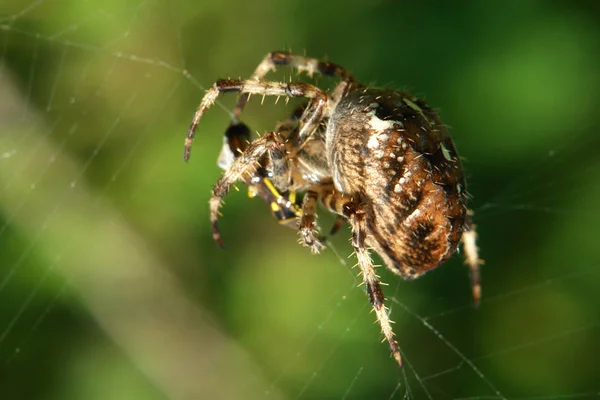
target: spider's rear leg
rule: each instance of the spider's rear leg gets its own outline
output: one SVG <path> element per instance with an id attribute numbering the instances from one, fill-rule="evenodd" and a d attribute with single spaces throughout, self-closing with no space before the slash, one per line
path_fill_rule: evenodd
<path id="1" fill-rule="evenodd" d="M 268 154 L 270 158 L 283 160 L 281 162 L 287 162 L 284 143 L 277 134 L 273 132 L 269 132 L 249 144 L 244 153 L 234 159 L 230 166 L 222 175 L 213 188 L 212 196 L 210 200 L 210 215 L 212 226 L 213 237 L 219 246 L 223 246 L 217 222 L 222 199 L 229 191 L 231 186 L 238 180 L 244 181 L 247 176 L 254 176 L 261 160 L 264 155 Z"/>
<path id="2" fill-rule="evenodd" d="M 295 141 L 300 145 L 312 135 L 321 122 L 325 114 L 328 97 L 326 92 L 312 85 L 304 83 L 292 83 L 266 82 L 250 80 L 218 80 L 207 92 L 201 102 L 195 114 L 192 122 L 188 130 L 185 142 L 184 157 L 185 161 L 189 160 L 191 149 L 191 145 L 194 138 L 197 126 L 205 111 L 212 106 L 221 92 L 238 92 L 241 94 L 258 94 L 266 96 L 302 97 L 311 99 L 302 116 L 299 122 L 298 136 Z"/>
<path id="3" fill-rule="evenodd" d="M 479 266 L 483 264 L 483 260 L 479 259 L 478 249 L 476 242 L 477 235 L 476 234 L 475 227 L 469 220 L 467 223 L 467 230 L 463 234 L 461 238 L 462 243 L 465 254 L 465 263 L 469 266 L 471 274 L 472 294 L 475 307 L 478 307 L 481 299 L 481 287 Z"/>
<path id="4" fill-rule="evenodd" d="M 399 366 L 402 366 L 402 361 L 400 353 L 400 349 L 393 332 L 387 309 L 385 305 L 385 298 L 382 290 L 380 281 L 375 272 L 375 267 L 370 256 L 365 242 L 367 234 L 365 215 L 361 205 L 339 193 L 332 189 L 331 191 L 323 195 L 322 202 L 327 208 L 336 213 L 344 216 L 349 220 L 352 230 L 352 242 L 365 285 L 369 300 L 375 312 L 383 334 L 389 345 L 392 354 Z"/>
<path id="5" fill-rule="evenodd" d="M 257 67 L 251 79 L 258 81 L 262 80 L 269 71 L 275 71 L 277 65 L 290 66 L 296 69 L 300 72 L 306 72 L 311 79 L 316 72 L 323 75 L 340 78 L 347 86 L 354 81 L 352 74 L 342 67 L 336 64 L 304 56 L 294 55 L 289 52 L 283 51 L 274 51 L 267 54 Z M 249 94 L 241 94 L 238 99 L 234 112 L 235 118 L 239 117 L 249 97 Z"/>

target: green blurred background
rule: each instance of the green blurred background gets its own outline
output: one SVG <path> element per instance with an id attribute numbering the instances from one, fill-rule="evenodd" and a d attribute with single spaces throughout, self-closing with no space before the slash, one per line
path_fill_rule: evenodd
<path id="1" fill-rule="evenodd" d="M 175 399 L 292 398 L 309 399 L 600 398 L 599 296 L 600 142 L 597 114 L 600 103 L 600 3 L 588 1 L 258 1 L 37 1 L 7 0 L 0 9 L 0 399 Z M 349 231 L 345 227 L 333 241 L 342 258 L 329 251 L 316 257 L 296 244 L 297 234 L 276 224 L 262 200 L 247 198 L 244 187 L 227 197 L 221 224 L 226 250 L 213 244 L 208 219 L 209 190 L 219 175 L 216 159 L 234 96 L 226 96 L 202 119 L 190 163 L 182 162 L 183 137 L 204 91 L 216 78 L 249 76 L 268 50 L 287 49 L 338 62 L 365 82 L 411 90 L 439 109 L 465 162 L 481 248 L 484 298 L 479 311 L 471 308 L 468 277 L 459 256 L 416 282 L 404 282 L 380 268 L 407 367 L 398 371 L 388 353 L 350 260 Z M 243 119 L 261 133 L 292 110 L 267 98 L 262 108 L 255 97 Z M 279 71 L 272 79 L 288 79 L 290 71 Z M 322 226 L 333 220 L 323 214 Z"/>

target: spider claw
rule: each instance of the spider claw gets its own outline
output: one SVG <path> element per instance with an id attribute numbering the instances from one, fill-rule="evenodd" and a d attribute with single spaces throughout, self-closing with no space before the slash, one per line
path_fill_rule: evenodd
<path id="1" fill-rule="evenodd" d="M 481 294 L 481 286 L 478 282 L 477 284 L 473 283 L 472 287 L 473 305 L 475 309 L 479 308 L 480 304 Z"/>
<path id="2" fill-rule="evenodd" d="M 192 144 L 195 127 L 193 124 L 189 129 L 188 137 L 186 137 L 184 145 L 184 153 L 183 158 L 185 162 L 188 162 L 190 158 Z"/>
<path id="3" fill-rule="evenodd" d="M 212 234 L 213 238 L 217 243 L 218 246 L 222 248 L 224 247 L 223 243 L 218 226 L 218 217 L 220 214 L 219 209 L 222 203 L 222 198 L 215 196 L 213 196 L 210 201 L 210 217 L 212 228 Z"/>
<path id="4" fill-rule="evenodd" d="M 465 252 L 465 262 L 469 267 L 471 275 L 471 283 L 473 302 L 475 308 L 478 308 L 481 300 L 481 294 L 480 271 L 479 266 L 485 263 L 478 257 L 478 248 L 476 244 L 476 240 L 477 236 L 475 232 L 475 226 L 472 226 L 469 230 L 464 232 L 462 238 L 463 247 Z"/>
<path id="5" fill-rule="evenodd" d="M 399 367 L 399 368 L 403 368 L 403 364 L 401 356 L 399 351 L 393 353 L 393 357 L 394 357 Z"/>
<path id="6" fill-rule="evenodd" d="M 220 248 L 224 248 L 224 244 L 222 240 L 218 226 L 216 221 L 214 221 L 212 225 L 212 235 L 217 244 Z"/>

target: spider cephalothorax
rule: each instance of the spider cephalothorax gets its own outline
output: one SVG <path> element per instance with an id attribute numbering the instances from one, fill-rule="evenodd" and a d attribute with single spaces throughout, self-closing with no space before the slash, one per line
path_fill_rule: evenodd
<path id="1" fill-rule="evenodd" d="M 195 130 L 203 114 L 215 101 L 220 92 L 240 92 L 233 120 L 227 132 L 219 164 L 225 171 L 214 187 L 210 204 L 214 238 L 221 243 L 217 220 L 222 198 L 237 180 L 250 185 L 250 192 L 263 198 L 270 206 L 275 217 L 284 224 L 299 229 L 301 242 L 317 253 L 325 246 L 318 232 L 315 217 L 318 200 L 328 209 L 348 221 L 352 229 L 352 241 L 369 297 L 385 337 L 398 364 L 402 363 L 400 353 L 384 302 L 384 297 L 368 249 L 374 249 L 382 258 L 388 268 L 405 279 L 413 279 L 438 266 L 452 255 L 462 239 L 472 275 L 473 293 L 476 304 L 480 297 L 477 247 L 467 205 L 466 185 L 460 159 L 446 128 L 437 115 L 426 103 L 405 92 L 384 88 L 371 88 L 355 81 L 351 74 L 338 65 L 283 52 L 271 52 L 264 58 L 250 80 L 219 80 L 208 90 L 195 115 L 186 139 L 184 158 L 188 161 Z M 294 112 L 290 118 L 277 124 L 275 129 L 249 143 L 249 129 L 238 120 L 250 94 L 308 98 L 307 103 Z M 262 80 L 277 65 L 288 65 L 311 75 L 318 73 L 339 78 L 340 82 L 330 92 L 303 82 L 280 83 Z M 302 204 L 296 204 L 296 192 L 304 192 Z"/>

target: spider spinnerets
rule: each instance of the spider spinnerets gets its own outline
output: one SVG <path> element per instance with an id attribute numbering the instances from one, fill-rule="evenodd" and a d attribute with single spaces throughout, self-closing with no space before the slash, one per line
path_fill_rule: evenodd
<path id="1" fill-rule="evenodd" d="M 472 293 L 476 306 L 480 298 L 479 267 L 481 263 L 475 241 L 476 236 L 467 207 L 467 192 L 461 161 L 445 126 L 431 107 L 411 94 L 386 88 L 373 88 L 357 82 L 351 74 L 339 65 L 281 51 L 268 53 L 249 80 L 219 80 L 208 90 L 195 114 L 185 141 L 184 159 L 188 161 L 196 128 L 202 116 L 222 92 L 239 92 L 231 124 L 226 133 L 218 165 L 225 170 L 213 189 L 210 206 L 213 237 L 222 246 L 217 220 L 222 199 L 237 180 L 249 185 L 249 195 L 261 197 L 268 203 L 275 218 L 282 224 L 298 229 L 302 243 L 316 253 L 325 248 L 325 238 L 318 233 L 316 209 L 319 200 L 325 208 L 340 216 L 332 231 L 338 229 L 341 221 L 348 221 L 352 230 L 352 242 L 369 299 L 394 358 L 402 366 L 400 350 L 392 329 L 382 290 L 368 249 L 373 249 L 380 255 L 389 269 L 405 279 L 414 279 L 437 267 L 451 256 L 462 240 L 472 279 Z M 250 142 L 250 129 L 238 120 L 250 94 L 307 99 L 287 120 L 277 123 L 274 130 Z M 275 70 L 276 65 L 287 65 L 311 76 L 316 73 L 338 78 L 339 82 L 330 92 L 303 82 L 282 83 L 263 80 L 267 73 Z M 304 193 L 301 203 L 296 200 L 296 192 Z"/>

